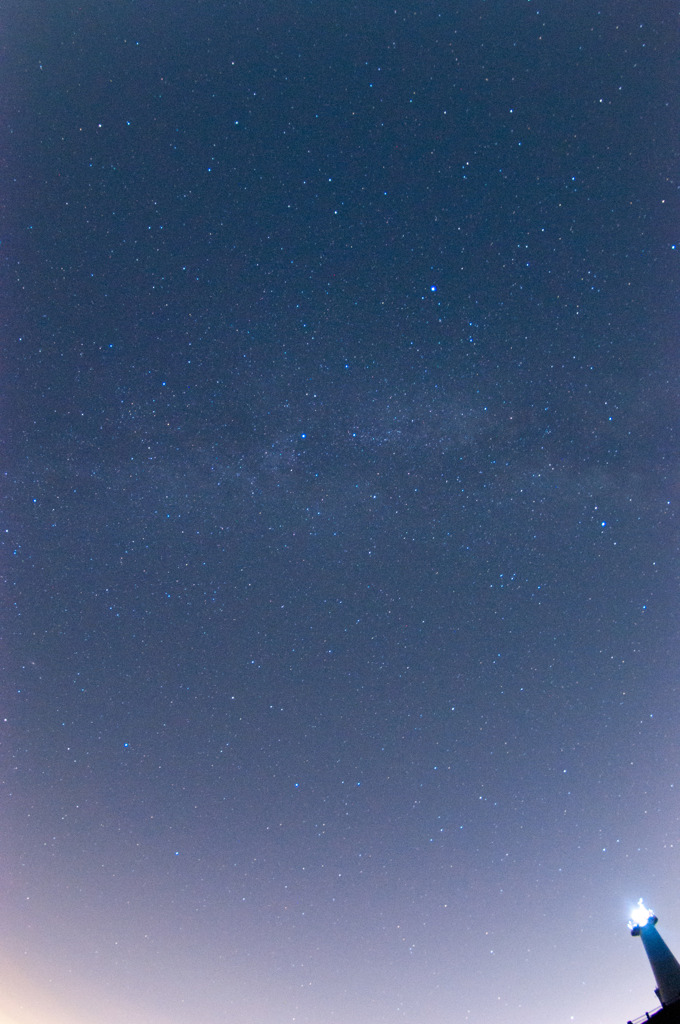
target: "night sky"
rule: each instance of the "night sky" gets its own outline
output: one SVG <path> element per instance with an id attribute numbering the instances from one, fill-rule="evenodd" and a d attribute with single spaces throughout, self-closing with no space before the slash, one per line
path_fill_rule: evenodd
<path id="1" fill-rule="evenodd" d="M 653 974 L 625 922 L 639 896 L 659 913 L 661 933 L 680 956 L 680 726 L 678 534 L 680 39 L 673 2 L 349 0 L 3 0 L 0 86 L 2 231 L 2 667 L 0 1024 L 618 1024 L 655 1006 Z"/>

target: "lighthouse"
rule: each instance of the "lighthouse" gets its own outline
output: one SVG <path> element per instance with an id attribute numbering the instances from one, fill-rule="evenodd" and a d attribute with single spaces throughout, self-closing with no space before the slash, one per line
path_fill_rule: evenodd
<path id="1" fill-rule="evenodd" d="M 656 993 L 663 1008 L 650 1018 L 661 1024 L 680 1022 L 680 964 L 656 929 L 658 919 L 651 910 L 646 908 L 641 898 L 628 924 L 632 936 L 640 936 L 657 984 Z"/>

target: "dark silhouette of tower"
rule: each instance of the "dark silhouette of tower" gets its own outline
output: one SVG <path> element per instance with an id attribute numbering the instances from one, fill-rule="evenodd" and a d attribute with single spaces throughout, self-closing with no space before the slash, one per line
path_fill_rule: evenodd
<path id="1" fill-rule="evenodd" d="M 652 1021 L 656 1024 L 680 1024 L 680 964 L 655 928 L 658 918 L 644 906 L 640 899 L 629 925 L 632 936 L 640 936 L 653 971 L 657 986 L 655 991 L 662 1008 L 653 1014 L 647 1014 L 645 1019 Z"/>

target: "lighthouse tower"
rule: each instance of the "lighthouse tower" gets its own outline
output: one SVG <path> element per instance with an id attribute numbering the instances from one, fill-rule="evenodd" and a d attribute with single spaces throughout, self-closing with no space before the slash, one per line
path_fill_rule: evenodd
<path id="1" fill-rule="evenodd" d="M 641 898 L 632 916 L 629 926 L 632 935 L 641 937 L 648 958 L 657 984 L 656 993 L 662 1006 L 659 1017 L 669 1021 L 680 1021 L 680 964 L 657 931 L 656 926 L 658 919 L 652 912 L 645 907 Z"/>

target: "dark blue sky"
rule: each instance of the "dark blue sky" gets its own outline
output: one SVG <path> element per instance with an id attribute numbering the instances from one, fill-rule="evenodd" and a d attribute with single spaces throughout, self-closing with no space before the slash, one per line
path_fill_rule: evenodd
<path id="1" fill-rule="evenodd" d="M 397 1024 L 624 1020 L 654 1006 L 652 975 L 624 929 L 630 905 L 643 895 L 660 914 L 668 942 L 680 934 L 677 888 L 678 796 L 678 196 L 678 40 L 673 5 L 497 2 L 394 4 L 163 2 L 10 3 L 3 14 L 3 385 L 4 851 L 7 924 L 2 949 L 5 1021 L 173 1024 Z"/>

